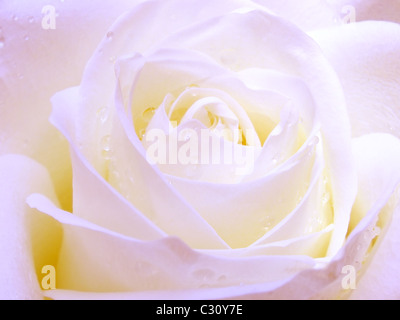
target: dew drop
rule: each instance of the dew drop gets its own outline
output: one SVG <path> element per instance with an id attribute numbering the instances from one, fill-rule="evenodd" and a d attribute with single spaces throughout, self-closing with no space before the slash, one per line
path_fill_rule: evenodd
<path id="1" fill-rule="evenodd" d="M 147 129 L 143 128 L 139 130 L 139 139 L 142 140 L 143 140 L 146 134 L 146 130 Z"/>
<path id="2" fill-rule="evenodd" d="M 190 164 L 186 166 L 185 173 L 187 178 L 199 178 L 200 176 L 200 165 L 198 164 Z"/>
<path id="3" fill-rule="evenodd" d="M 147 262 L 141 261 L 140 261 L 135 264 L 134 268 L 136 272 L 137 273 L 143 277 L 145 277 L 154 276 L 157 272 L 153 265 Z"/>
<path id="4" fill-rule="evenodd" d="M 114 33 L 110 31 L 110 33 L 109 31 L 106 35 L 107 39 L 112 40 L 114 36 Z"/>
<path id="5" fill-rule="evenodd" d="M 102 156 L 107 160 L 111 159 L 112 151 L 110 144 L 111 140 L 111 136 L 109 135 L 105 136 L 104 136 L 101 141 L 102 152 Z"/>
<path id="6" fill-rule="evenodd" d="M 110 138 L 111 140 L 110 136 L 105 136 L 104 138 L 103 136 L 102 142 L 102 146 L 104 150 L 109 151 L 110 149 Z"/>
<path id="7" fill-rule="evenodd" d="M 24 139 L 23 142 L 23 149 L 27 149 L 27 148 L 30 144 L 30 140 L 28 139 Z"/>
<path id="8" fill-rule="evenodd" d="M 326 192 L 323 194 L 322 201 L 323 206 L 325 206 L 330 200 L 330 193 Z"/>
<path id="9" fill-rule="evenodd" d="M 107 121 L 109 115 L 108 114 L 108 109 L 107 107 L 103 107 L 99 109 L 98 109 L 96 114 L 100 121 L 103 123 Z"/>
<path id="10" fill-rule="evenodd" d="M 192 274 L 193 276 L 196 280 L 201 282 L 201 286 L 207 285 L 214 280 L 215 276 L 215 273 L 210 269 L 201 269 L 194 271 Z"/>
<path id="11" fill-rule="evenodd" d="M 111 158 L 111 152 L 109 151 L 103 150 L 102 153 L 102 155 L 105 160 L 110 160 Z"/>
<path id="12" fill-rule="evenodd" d="M 190 140 L 192 136 L 192 132 L 189 130 L 183 130 L 182 132 L 181 130 L 180 137 L 182 138 L 183 142 L 186 142 Z"/>
<path id="13" fill-rule="evenodd" d="M 149 108 L 145 110 L 142 115 L 143 119 L 146 123 L 150 122 L 150 121 L 153 117 L 155 113 L 156 109 L 154 108 Z"/>

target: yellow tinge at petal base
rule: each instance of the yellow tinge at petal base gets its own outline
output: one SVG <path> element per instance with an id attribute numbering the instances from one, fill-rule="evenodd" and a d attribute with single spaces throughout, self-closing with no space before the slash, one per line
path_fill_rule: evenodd
<path id="1" fill-rule="evenodd" d="M 25 156 L 17 155 L 7 155 L 0 157 L 0 232 L 1 236 L 0 249 L 1 260 L 0 267 L 0 299 L 41 299 L 42 297 L 38 280 L 43 266 L 48 265 L 56 265 L 61 236 L 60 229 L 48 217 L 41 215 L 41 217 L 34 214 L 35 210 L 31 209 L 26 203 L 26 198 L 33 193 L 42 193 L 57 203 L 52 183 L 46 169 L 35 161 Z"/>

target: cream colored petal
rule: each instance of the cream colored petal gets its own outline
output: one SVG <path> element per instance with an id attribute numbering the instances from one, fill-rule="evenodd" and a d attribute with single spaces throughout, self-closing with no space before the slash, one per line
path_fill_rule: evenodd
<path id="1" fill-rule="evenodd" d="M 356 16 L 355 15 L 356 21 L 375 20 L 389 21 L 396 22 L 400 22 L 400 5 L 399 1 L 395 0 L 388 0 L 384 1 L 376 0 L 341 0 L 340 2 L 345 6 L 351 6 L 354 8 Z"/>
<path id="2" fill-rule="evenodd" d="M 388 208 L 393 216 L 389 221 L 385 231 L 384 237 L 377 246 L 377 251 L 374 255 L 371 262 L 367 265 L 365 273 L 359 281 L 357 285 L 357 289 L 350 295 L 349 299 L 354 300 L 399 300 L 400 296 L 399 285 L 400 281 L 398 269 L 400 258 L 398 249 L 400 245 L 399 240 L 399 228 L 400 224 L 399 213 L 399 207 L 395 208 Z"/>
<path id="3" fill-rule="evenodd" d="M 334 299 L 348 297 L 350 292 L 342 288 L 343 280 L 346 275 L 343 271 L 345 266 L 354 265 L 359 268 L 360 262 L 367 252 L 370 242 L 375 236 L 372 231 L 376 215 L 379 213 L 380 205 L 373 208 L 369 217 L 365 219 L 359 229 L 352 236 L 344 248 L 331 260 L 325 261 L 321 259 L 320 264 L 307 267 L 302 271 L 283 281 L 260 282 L 253 284 L 241 283 L 235 286 L 216 288 L 207 288 L 179 290 L 163 290 L 140 292 L 117 292 L 109 293 L 88 292 L 64 290 L 59 290 L 46 292 L 46 296 L 56 299 L 115 299 L 176 300 L 181 299 L 185 300 L 230 299 L 248 299 L 252 300 L 267 299 Z M 271 260 L 269 266 L 275 266 L 282 269 L 281 262 Z M 230 266 L 236 269 L 237 265 L 231 261 Z M 267 259 L 274 259 L 279 258 L 275 256 Z M 288 259 L 282 256 L 278 259 Z M 256 264 L 262 264 L 260 260 Z M 215 260 L 213 266 L 216 267 Z M 299 264 L 296 268 L 298 271 Z"/>
<path id="4" fill-rule="evenodd" d="M 330 195 L 326 189 L 326 178 L 323 174 L 323 168 L 324 164 L 320 155 L 317 154 L 314 166 L 310 175 L 310 180 L 305 184 L 303 183 L 304 192 L 297 197 L 297 206 L 278 223 L 253 244 L 252 246 L 257 246 L 269 243 L 303 236 L 307 234 L 318 232 L 333 222 L 333 214 L 331 200 L 326 196 Z"/>
<path id="5" fill-rule="evenodd" d="M 355 137 L 374 132 L 385 132 L 400 136 L 400 81 L 399 77 L 400 71 L 400 25 L 386 22 L 363 22 L 355 24 L 351 24 L 338 28 L 319 31 L 312 34 L 313 38 L 318 42 L 340 78 L 346 98 L 353 133 Z"/>
<path id="6" fill-rule="evenodd" d="M 140 1 L 120 0 L 112 2 L 105 2 L 100 5 L 84 1 L 37 0 L 37 1 L 22 0 L 20 1 L 2 1 L 0 5 L 0 122 L 1 131 L 0 138 L 0 154 L 19 153 L 27 155 L 43 164 L 49 169 L 62 205 L 66 208 L 71 207 L 71 171 L 68 155 L 68 146 L 65 140 L 48 121 L 51 110 L 50 98 L 56 92 L 70 86 L 79 84 L 85 65 L 99 42 L 105 35 L 108 26 L 121 14 Z M 55 9 L 55 29 L 44 29 L 51 26 L 46 16 L 49 9 Z"/>
<path id="7" fill-rule="evenodd" d="M 188 29 L 169 38 L 165 45 L 181 46 L 203 52 L 219 63 L 233 70 L 238 71 L 250 68 L 265 68 L 297 76 L 303 80 L 309 89 L 316 105 L 316 116 L 320 123 L 327 168 L 327 173 L 332 186 L 335 226 L 329 251 L 330 255 L 334 254 L 344 243 L 350 217 L 350 212 L 356 193 L 356 177 L 354 173 L 350 142 L 351 138 L 350 125 L 346 109 L 346 105 L 341 85 L 334 71 L 316 43 L 300 30 L 293 25 L 279 18 L 261 11 L 253 11 L 243 14 L 231 14 Z M 182 43 L 179 39 L 188 39 L 190 33 L 190 39 Z"/>
<path id="8" fill-rule="evenodd" d="M 267 282 L 269 286 L 274 286 L 278 283 L 285 282 L 298 272 L 313 266 L 312 259 L 304 257 L 251 257 L 239 259 L 233 259 L 204 254 L 194 251 L 177 238 L 166 238 L 158 241 L 148 242 L 139 241 L 107 230 L 70 214 L 64 212 L 54 206 L 44 198 L 35 195 L 29 198 L 29 203 L 55 219 L 62 225 L 64 236 L 57 267 L 57 288 L 63 290 L 72 290 L 102 292 L 168 290 L 172 295 L 174 290 L 193 289 L 203 292 L 212 287 L 228 287 L 234 285 L 244 284 L 248 285 Z"/>
<path id="9" fill-rule="evenodd" d="M 362 276 L 358 282 L 357 289 L 351 296 L 352 299 L 396 299 L 400 297 L 399 287 L 400 279 L 398 275 L 399 256 L 398 251 L 399 236 L 398 229 L 400 225 L 399 216 L 399 207 L 400 163 L 400 141 L 392 136 L 383 134 L 374 134 L 361 137 L 354 140 L 354 151 L 356 155 L 359 172 L 360 190 L 353 210 L 352 221 L 354 225 L 372 208 L 380 199 L 382 194 L 393 195 L 380 214 L 377 224 L 381 231 L 377 242 L 371 254 Z"/>
<path id="10" fill-rule="evenodd" d="M 127 137 L 126 131 L 134 130 L 131 123 L 118 123 L 114 128 L 115 132 L 109 139 L 106 151 L 99 146 L 99 152 L 107 151 L 106 158 L 103 154 L 104 167 L 102 178 L 82 154 L 81 146 L 75 142 L 74 122 L 78 104 L 67 105 L 77 98 L 78 92 L 75 87 L 58 94 L 53 100 L 57 106 L 54 109 L 51 120 L 67 138 L 70 142 L 74 163 L 74 213 L 85 218 L 118 232 L 143 239 L 154 239 L 165 233 L 181 237 L 194 247 L 209 248 L 225 248 L 226 245 L 215 232 L 169 185 L 162 177 L 158 171 L 147 163 L 146 158 L 132 146 L 132 141 Z M 116 177 L 117 168 L 113 169 L 113 166 L 118 164 L 120 174 Z M 161 203 L 158 199 L 166 199 Z M 106 179 L 111 181 L 111 187 Z M 191 231 L 195 226 L 196 232 Z M 137 135 L 132 138 L 138 140 Z M 165 215 L 166 209 L 169 215 Z M 126 201 L 130 201 L 134 206 Z"/>
<path id="11" fill-rule="evenodd" d="M 172 184 L 198 211 L 230 246 L 234 248 L 241 248 L 249 246 L 265 235 L 291 213 L 306 195 L 308 188 L 313 188 L 313 180 L 317 180 L 321 172 L 321 166 L 314 166 L 319 168 L 313 170 L 315 158 L 315 143 L 311 143 L 297 154 L 268 175 L 246 183 L 232 184 L 206 183 L 173 177 L 168 177 Z M 285 231 L 279 240 L 295 237 L 307 232 L 297 225 L 297 233 Z M 318 206 L 320 202 L 315 201 L 309 206 L 313 207 Z M 308 223 L 306 218 L 304 223 Z M 313 209 L 308 211 L 312 213 Z"/>
<path id="12" fill-rule="evenodd" d="M 326 252 L 334 226 L 330 225 L 319 232 L 310 233 L 297 237 L 289 238 L 285 238 L 281 241 L 272 242 L 265 244 L 253 245 L 246 248 L 227 250 L 201 250 L 205 253 L 224 256 L 232 258 L 238 258 L 255 256 L 270 255 L 282 256 L 291 255 L 302 255 L 314 258 L 320 258 L 325 256 Z"/>
<path id="13" fill-rule="evenodd" d="M 56 200 L 52 183 L 47 170 L 35 161 L 25 156 L 19 155 L 6 155 L 0 157 L 0 231 L 1 235 L 0 250 L 1 257 L 0 270 L 0 299 L 42 299 L 38 277 L 44 265 L 51 264 L 56 262 L 57 239 L 58 235 L 51 237 L 51 233 L 57 231 L 46 229 L 54 226 L 46 219 L 41 219 L 33 215 L 33 210 L 26 205 L 26 199 L 32 192 L 40 192 Z M 55 240 L 48 247 L 48 251 L 44 252 L 41 246 L 47 236 L 46 241 Z"/>
<path id="14" fill-rule="evenodd" d="M 209 6 L 204 6 L 204 1 L 190 0 L 183 2 L 178 0 L 147 1 L 135 7 L 130 11 L 119 18 L 114 23 L 87 64 L 80 88 L 80 117 L 85 125 L 76 127 L 77 137 L 83 146 L 85 155 L 96 169 L 100 164 L 102 160 L 94 157 L 97 145 L 93 146 L 93 140 L 98 144 L 99 134 L 98 126 L 100 121 L 93 121 L 101 109 L 112 118 L 114 92 L 117 82 L 115 75 L 115 63 L 118 59 L 138 53 L 144 53 L 158 45 L 159 41 L 174 33 L 191 25 L 231 11 L 240 8 L 244 2 L 240 0 L 221 0 L 215 1 Z M 107 135 L 109 132 L 106 125 L 103 135 Z M 150 26 L 149 21 L 158 21 Z"/>
<path id="15" fill-rule="evenodd" d="M 346 23 L 357 14 L 353 12 L 353 8 L 348 6 L 351 1 L 345 0 L 306 0 L 302 1 L 290 0 L 283 1 L 265 0 L 253 0 L 254 2 L 264 6 L 276 14 L 294 23 L 302 29 L 305 30 L 314 30 L 333 26 L 337 26 Z"/>

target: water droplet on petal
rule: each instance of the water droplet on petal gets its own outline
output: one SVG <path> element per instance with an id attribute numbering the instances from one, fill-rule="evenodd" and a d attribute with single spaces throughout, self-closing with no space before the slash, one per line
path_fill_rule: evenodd
<path id="1" fill-rule="evenodd" d="M 330 193 L 326 192 L 323 194 L 322 201 L 322 205 L 325 206 L 330 200 Z"/>
<path id="2" fill-rule="evenodd" d="M 144 138 L 146 134 L 146 128 L 143 128 L 139 130 L 139 139 L 142 141 Z"/>
<path id="3" fill-rule="evenodd" d="M 110 31 L 110 33 L 109 31 L 106 35 L 107 39 L 112 40 L 114 36 L 114 33 Z"/>
<path id="4" fill-rule="evenodd" d="M 199 178 L 201 173 L 200 170 L 200 165 L 198 164 L 189 164 L 185 170 L 185 173 L 187 178 Z"/>
<path id="5" fill-rule="evenodd" d="M 146 123 L 150 122 L 150 121 L 153 117 L 155 113 L 156 109 L 154 108 L 149 108 L 145 110 L 142 115 L 143 119 Z"/>
<path id="6" fill-rule="evenodd" d="M 199 283 L 200 287 L 202 287 L 209 286 L 215 279 L 215 274 L 213 270 L 209 269 L 201 269 L 194 271 L 192 274 L 195 279 L 201 283 Z"/>
<path id="7" fill-rule="evenodd" d="M 134 269 L 136 273 L 143 277 L 148 277 L 153 276 L 157 273 L 157 269 L 151 264 L 147 262 L 143 261 L 139 261 L 134 265 Z"/>
<path id="8" fill-rule="evenodd" d="M 111 159 L 112 151 L 110 143 L 111 141 L 111 136 L 109 135 L 105 136 L 104 136 L 101 141 L 102 152 L 102 156 L 107 160 Z"/>
<path id="9" fill-rule="evenodd" d="M 108 109 L 107 107 L 103 107 L 99 109 L 98 109 L 96 114 L 98 118 L 99 118 L 102 123 L 106 122 L 108 118 L 109 114 L 108 113 Z"/>

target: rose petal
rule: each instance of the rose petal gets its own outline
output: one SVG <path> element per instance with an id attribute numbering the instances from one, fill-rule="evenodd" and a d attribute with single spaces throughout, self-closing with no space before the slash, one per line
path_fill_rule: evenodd
<path id="1" fill-rule="evenodd" d="M 364 22 L 342 26 L 338 28 L 318 31 L 312 34 L 313 38 L 317 41 L 334 67 L 342 83 L 347 102 L 354 137 L 374 132 L 385 132 L 400 136 L 400 110 L 399 106 L 400 96 L 400 82 L 399 78 L 400 70 L 400 25 L 386 22 Z"/>
<path id="2" fill-rule="evenodd" d="M 47 245 L 48 252 L 44 252 L 40 246 L 43 242 L 43 237 L 49 236 L 52 232 L 45 229 L 52 226 L 47 219 L 41 220 L 31 219 L 32 210 L 26 205 L 25 198 L 33 192 L 40 192 L 56 200 L 51 180 L 46 169 L 32 159 L 18 155 L 0 156 L 0 178 L 2 182 L 0 186 L 0 231 L 2 238 L 0 245 L 1 262 L 0 269 L 0 299 L 41 299 L 42 297 L 37 279 L 36 272 L 40 273 L 43 265 L 56 262 L 57 240 Z M 31 241 L 31 231 L 33 237 Z"/>
<path id="3" fill-rule="evenodd" d="M 353 6 L 356 14 L 356 21 L 373 20 L 380 20 L 387 21 L 400 22 L 400 5 L 399 1 L 395 0 L 388 0 L 384 1 L 376 0 L 342 0 L 343 5 Z"/>
<path id="4" fill-rule="evenodd" d="M 307 85 L 312 95 L 316 105 L 316 117 L 320 121 L 328 174 L 332 186 L 335 226 L 329 251 L 329 255 L 335 254 L 344 243 L 350 217 L 351 208 L 356 194 L 356 179 L 353 168 L 350 140 L 351 135 L 349 120 L 347 116 L 345 101 L 340 83 L 335 73 L 316 44 L 300 30 L 279 18 L 261 11 L 253 11 L 243 14 L 230 14 L 220 18 L 213 19 L 203 24 L 190 28 L 169 38 L 162 45 L 190 48 L 205 53 L 219 63 L 233 70 L 239 71 L 250 68 L 264 68 L 288 73 L 300 77 Z M 182 42 L 181 38 L 188 39 Z"/>
<path id="5" fill-rule="evenodd" d="M 309 0 L 298 1 L 294 0 L 279 1 L 269 0 L 252 0 L 255 2 L 266 7 L 278 15 L 283 17 L 299 26 L 303 30 L 312 30 L 335 26 L 342 24 L 347 12 L 342 12 L 343 7 L 350 1 L 346 1 L 337 0 L 333 1 Z"/>
<path id="6" fill-rule="evenodd" d="M 80 292 L 69 290 L 46 291 L 46 296 L 57 299 L 135 299 L 158 300 L 177 300 L 182 299 L 186 300 L 231 299 L 249 299 L 253 300 L 264 299 L 300 299 L 346 297 L 350 293 L 342 288 L 343 279 L 345 275 L 343 271 L 345 266 L 359 264 L 356 260 L 364 257 L 370 243 L 374 237 L 369 226 L 379 212 L 380 206 L 375 206 L 371 212 L 370 216 L 363 221 L 361 228 L 353 234 L 346 245 L 333 260 L 327 262 L 321 261 L 320 266 L 313 269 L 304 265 L 305 270 L 283 280 L 268 282 L 260 281 L 254 284 L 241 283 L 235 286 L 216 288 L 203 288 L 183 290 L 153 290 L 141 292 L 117 292 L 99 293 L 98 286 L 92 285 L 95 289 L 90 292 L 83 292 L 82 287 L 88 284 L 92 276 L 89 271 L 85 274 L 81 274 L 84 264 L 70 276 L 73 281 L 78 274 L 78 279 L 73 285 L 79 287 Z M 243 257 L 239 260 L 226 260 L 229 264 L 222 266 L 224 275 L 234 268 L 234 273 L 239 272 L 239 279 L 247 274 L 248 269 L 240 270 L 234 261 L 243 263 Z M 152 245 L 161 245 L 160 250 L 172 243 L 176 251 L 172 249 L 172 255 L 177 255 L 181 257 L 185 250 L 176 240 L 169 239 L 163 246 L 160 242 Z M 260 257 L 261 261 L 257 260 L 256 264 L 260 266 L 263 259 L 283 259 L 283 261 L 270 261 L 268 266 L 282 268 L 282 264 L 288 257 Z M 87 235 L 80 238 L 87 244 L 90 240 L 92 227 L 87 226 L 86 230 L 80 230 Z M 67 221 L 53 212 L 51 215 L 64 223 L 82 226 L 82 223 Z M 187 263 L 180 263 L 180 267 L 190 265 L 193 254 L 188 254 L 182 261 Z M 211 270 L 216 270 L 219 259 L 210 257 Z M 110 273 L 116 278 L 119 273 L 108 270 L 107 276 L 103 275 L 95 281 L 108 278 Z M 294 260 L 296 267 L 294 272 L 298 271 L 301 266 L 301 262 Z M 205 272 L 202 276 L 203 284 L 211 273 Z M 78 263 L 82 261 L 80 256 L 74 256 Z M 127 278 L 120 280 L 126 286 Z M 260 272 L 266 275 L 267 268 Z M 187 270 L 179 275 L 188 274 Z M 120 242 L 115 247 L 121 248 Z M 245 260 L 249 262 L 248 268 L 252 260 Z M 120 256 L 127 258 L 126 254 Z M 102 259 L 108 259 L 101 255 Z M 73 234 L 71 238 L 77 236 Z"/>
<path id="7" fill-rule="evenodd" d="M 202 215 L 226 242 L 233 248 L 246 247 L 265 235 L 268 231 L 281 222 L 299 203 L 306 193 L 308 188 L 312 188 L 312 181 L 321 174 L 320 170 L 313 170 L 314 162 L 314 143 L 307 148 L 305 148 L 289 161 L 266 176 L 250 182 L 230 185 L 222 184 L 214 184 L 169 177 L 172 184 Z M 284 232 L 284 239 L 299 236 L 295 233 Z M 306 232 L 297 225 L 298 234 Z M 313 202 L 313 206 L 320 202 Z"/>
<path id="8" fill-rule="evenodd" d="M 400 281 L 398 270 L 400 259 L 398 248 L 399 248 L 399 225 L 400 227 L 399 211 L 398 206 L 395 210 L 391 209 L 393 216 L 389 224 L 381 242 L 377 246 L 376 252 L 371 263 L 366 266 L 366 271 L 357 285 L 357 290 L 351 294 L 350 299 L 355 300 L 396 300 L 400 299 L 399 285 Z"/>
<path id="9" fill-rule="evenodd" d="M 119 143 L 113 147 L 113 159 L 118 159 L 118 165 L 125 170 L 133 170 L 120 175 L 118 191 L 127 198 L 130 194 L 135 207 L 126 202 L 88 162 L 83 156 L 81 149 L 74 140 L 75 116 L 79 105 L 72 102 L 79 97 L 77 88 L 72 88 L 56 95 L 53 99 L 55 105 L 51 120 L 65 136 L 70 143 L 74 162 L 73 166 L 76 176 L 74 183 L 74 214 L 78 215 L 116 231 L 133 236 L 148 239 L 155 239 L 167 232 L 167 234 L 179 236 L 194 247 L 205 248 L 227 248 L 226 244 L 222 241 L 211 227 L 188 205 L 170 187 L 162 178 L 157 171 L 147 163 L 145 158 L 133 148 L 121 125 L 116 126 L 113 138 Z M 165 205 L 173 209 L 170 216 L 165 216 Z M 126 157 L 119 156 L 119 152 L 132 153 Z M 125 186 L 129 187 L 129 195 L 123 190 Z M 105 166 L 102 173 L 107 176 L 105 172 L 110 169 Z M 196 232 L 191 232 L 190 226 L 196 227 Z M 151 192 L 143 188 L 148 184 Z M 160 204 L 158 199 L 166 199 Z M 135 181 L 130 178 L 135 176 Z M 156 222 L 156 227 L 151 221 Z M 92 202 L 96 202 L 95 207 Z M 110 212 L 115 212 L 114 216 Z"/>
<path id="10" fill-rule="evenodd" d="M 378 201 L 381 194 L 391 194 L 397 189 L 391 200 L 381 214 L 377 225 L 382 229 L 377 243 L 371 255 L 370 262 L 365 267 L 366 271 L 358 283 L 357 290 L 351 295 L 351 299 L 398 299 L 400 295 L 399 287 L 400 279 L 398 274 L 399 256 L 398 251 L 399 235 L 398 230 L 400 225 L 399 216 L 399 199 L 398 187 L 400 183 L 400 141 L 392 136 L 384 134 L 373 134 L 354 139 L 354 150 L 357 160 L 357 167 L 359 171 L 360 189 L 353 212 L 352 221 L 354 226 L 361 217 L 362 213 L 369 209 Z"/>
<path id="11" fill-rule="evenodd" d="M 257 241 L 252 246 L 264 245 L 263 244 L 302 236 L 309 233 L 317 232 L 329 225 L 332 222 L 333 214 L 330 200 L 327 196 L 326 176 L 323 173 L 323 163 L 320 151 L 317 153 L 315 161 L 306 190 L 297 200 L 297 205 L 295 209 L 286 216 L 273 228 Z M 308 151 L 316 146 L 310 145 Z"/>
<path id="12" fill-rule="evenodd" d="M 210 287 L 232 286 L 240 283 L 249 284 L 268 282 L 263 286 L 274 287 L 278 283 L 284 282 L 300 271 L 309 268 L 313 265 L 312 259 L 304 257 L 287 257 L 283 256 L 263 257 L 251 257 L 239 259 L 233 259 L 203 254 L 192 250 L 181 241 L 173 238 L 166 238 L 162 240 L 150 242 L 143 242 L 112 232 L 58 209 L 47 199 L 39 195 L 32 195 L 28 201 L 30 205 L 51 216 L 62 224 L 64 234 L 62 247 L 57 267 L 58 289 L 104 292 L 188 289 L 200 289 Z"/>
<path id="13" fill-rule="evenodd" d="M 330 225 L 321 231 L 307 234 L 298 237 L 288 238 L 284 240 L 262 244 L 254 245 L 244 248 L 228 250 L 203 250 L 200 252 L 216 255 L 220 255 L 235 258 L 268 255 L 280 255 L 284 256 L 289 255 L 302 255 L 314 258 L 320 258 L 325 256 L 326 252 L 334 226 Z"/>
<path id="14" fill-rule="evenodd" d="M 42 163 L 49 169 L 62 205 L 66 208 L 71 208 L 71 183 L 65 183 L 71 180 L 71 170 L 68 158 L 68 146 L 66 142 L 48 121 L 51 110 L 50 97 L 56 92 L 72 85 L 79 84 L 85 64 L 100 40 L 105 34 L 107 28 L 121 13 L 130 8 L 139 1 L 121 0 L 99 5 L 90 2 L 74 1 L 45 0 L 31 1 L 23 0 L 19 1 L 2 1 L 0 5 L 0 40 L 1 44 L 0 65 L 0 126 L 2 131 L 0 138 L 0 154 L 15 153 L 25 154 Z M 45 17 L 45 7 L 55 7 L 57 13 L 55 30 L 42 28 L 42 21 Z M 75 49 L 79 42 L 79 50 Z"/>
<path id="15" fill-rule="evenodd" d="M 290 157 L 304 142 L 305 138 L 315 136 L 320 129 L 320 125 L 318 121 L 315 117 L 315 106 L 312 95 L 306 85 L 301 79 L 263 69 L 247 69 L 239 73 L 239 77 L 248 87 L 258 91 L 267 88 L 288 98 L 289 102 L 281 112 L 281 123 L 272 131 L 264 145 L 262 152 L 255 165 L 255 171 L 252 176 L 261 176 L 263 172 L 268 172 L 269 166 L 265 165 L 274 161 L 277 165 Z"/>
<path id="16" fill-rule="evenodd" d="M 184 2 L 176 0 L 148 1 L 136 6 L 128 13 L 120 17 L 108 31 L 109 37 L 104 38 L 96 52 L 88 62 L 82 81 L 80 89 L 80 117 L 85 124 L 84 128 L 77 127 L 77 137 L 85 149 L 85 155 L 96 169 L 98 160 L 94 158 L 96 146 L 92 146 L 92 142 L 98 140 L 98 121 L 93 122 L 99 110 L 104 110 L 112 115 L 113 111 L 113 101 L 116 84 L 114 65 L 116 61 L 122 57 L 130 56 L 136 53 L 143 53 L 147 51 L 162 39 L 185 27 L 231 11 L 241 7 L 244 3 L 239 0 L 219 0 L 208 6 L 204 6 L 204 2 L 196 0 L 188 0 Z M 157 21 L 150 29 L 149 21 Z M 105 129 L 104 135 L 108 134 Z"/>
<path id="17" fill-rule="evenodd" d="M 376 221 L 376 217 L 388 199 L 385 194 L 371 210 L 368 216 L 364 218 L 357 229 L 352 234 L 348 240 L 345 247 L 341 249 L 334 259 L 329 259 L 328 261 L 320 260 L 320 266 L 313 269 L 308 269 L 293 277 L 283 281 L 264 283 L 259 283 L 252 285 L 242 285 L 223 288 L 214 288 L 190 290 L 179 290 L 136 292 L 103 293 L 67 291 L 61 290 L 46 292 L 46 295 L 51 298 L 62 299 L 158 299 L 166 300 L 186 299 L 250 299 L 254 300 L 263 299 L 323 299 L 342 298 L 348 297 L 351 292 L 343 288 L 346 267 L 351 266 L 359 269 L 372 240 L 377 236 L 373 231 Z"/>

